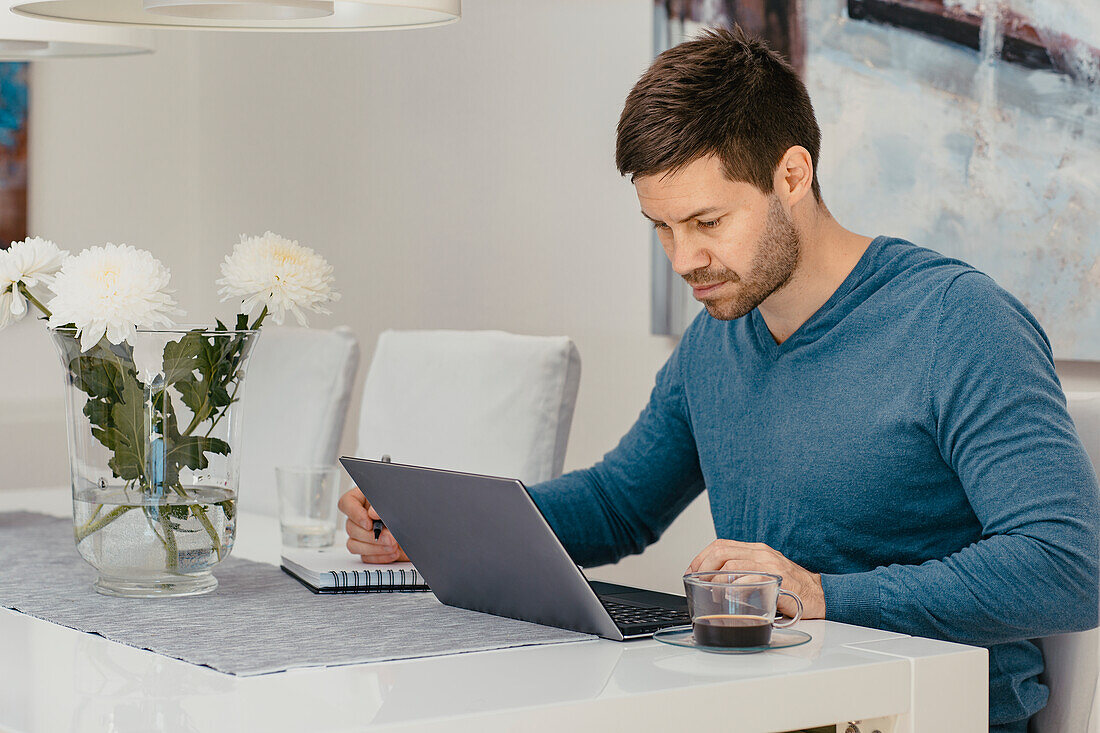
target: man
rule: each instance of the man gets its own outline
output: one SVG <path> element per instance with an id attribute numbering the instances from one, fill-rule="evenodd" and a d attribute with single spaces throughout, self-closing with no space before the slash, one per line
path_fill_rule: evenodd
<path id="1" fill-rule="evenodd" d="M 1027 720 L 1046 702 L 1041 653 L 1027 638 L 1094 627 L 1098 616 L 1098 482 L 1069 417 L 1046 337 L 1028 310 L 986 276 L 963 263 L 894 238 L 858 236 L 839 225 L 822 202 L 816 175 L 820 133 L 804 85 L 781 58 L 739 32 L 717 31 L 662 53 L 629 94 L 618 126 L 617 165 L 634 183 L 643 214 L 655 227 L 671 263 L 705 306 L 659 374 L 649 403 L 622 442 L 597 465 L 530 488 L 533 497 L 574 559 L 583 566 L 610 562 L 650 545 L 693 498 L 707 488 L 718 539 L 692 559 L 687 570 L 754 569 L 775 572 L 804 602 L 806 618 L 822 618 L 989 647 L 991 730 L 1026 731 Z M 375 515 L 357 490 L 342 497 L 352 551 L 375 563 L 405 558 L 388 531 L 376 540 L 368 530 Z"/>

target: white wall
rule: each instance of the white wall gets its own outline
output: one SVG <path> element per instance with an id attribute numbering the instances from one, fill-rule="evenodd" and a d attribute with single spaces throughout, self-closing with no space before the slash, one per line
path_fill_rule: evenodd
<path id="1" fill-rule="evenodd" d="M 614 445 L 645 403 L 654 375 L 672 349 L 670 340 L 648 335 L 649 236 L 631 187 L 613 169 L 614 128 L 626 92 L 651 60 L 651 0 L 466 0 L 462 22 L 445 28 L 407 32 L 316 36 L 171 32 L 160 37 L 158 52 L 149 57 L 42 63 L 32 68 L 31 219 L 33 231 L 75 249 L 109 240 L 151 249 L 171 267 L 178 300 L 196 322 L 229 312 L 215 303 L 216 266 L 240 234 L 273 230 L 312 245 L 334 262 L 344 297 L 316 326 L 350 325 L 363 341 L 365 364 L 377 334 L 384 328 L 500 328 L 522 333 L 571 335 L 581 351 L 584 371 L 566 468 L 588 466 Z M 67 481 L 58 367 L 38 324 L 24 323 L 0 335 L 0 486 L 61 484 Z M 607 577 L 676 591 L 683 567 L 714 536 L 705 502 L 697 501 L 644 558 L 627 558 Z M 1073 379 L 1100 387 L 1100 369 L 1076 364 Z"/>

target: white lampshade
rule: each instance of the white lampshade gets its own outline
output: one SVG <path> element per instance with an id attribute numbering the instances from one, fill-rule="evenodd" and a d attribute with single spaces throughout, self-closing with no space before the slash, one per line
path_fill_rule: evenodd
<path id="1" fill-rule="evenodd" d="M 10 10 L 13 0 L 0 0 L 0 61 L 30 61 L 43 59 L 67 57 L 112 56 L 148 53 L 153 50 L 148 34 L 134 29 L 86 26 L 45 20 L 32 19 L 15 14 Z"/>
<path id="2" fill-rule="evenodd" d="M 183 28 L 209 30 L 320 31 L 388 29 L 427 27 L 456 22 L 461 16 L 461 0 L 15 0 L 12 7 L 15 12 L 29 17 L 71 21 L 84 24 L 108 24 L 157 28 Z"/>

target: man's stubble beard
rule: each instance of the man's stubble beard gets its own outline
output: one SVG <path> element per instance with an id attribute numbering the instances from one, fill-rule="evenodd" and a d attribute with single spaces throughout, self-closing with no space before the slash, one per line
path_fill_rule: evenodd
<path id="1" fill-rule="evenodd" d="M 731 280 L 735 285 L 733 294 L 722 298 L 705 299 L 701 301 L 711 316 L 719 320 L 732 320 L 742 317 L 757 307 L 772 294 L 788 284 L 798 265 L 801 248 L 797 230 L 776 196 L 771 194 L 765 228 L 755 255 L 750 265 L 748 279 L 741 279 L 730 270 L 715 271 L 707 270 L 690 272 L 684 279 L 689 283 L 701 283 L 719 280 Z"/>

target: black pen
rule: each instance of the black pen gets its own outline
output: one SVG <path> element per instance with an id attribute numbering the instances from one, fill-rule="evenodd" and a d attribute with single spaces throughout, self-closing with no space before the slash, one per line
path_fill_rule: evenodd
<path id="1" fill-rule="evenodd" d="M 385 529 L 385 524 L 380 520 L 374 520 L 372 527 L 374 534 L 374 538 L 378 540 L 383 529 Z M 381 462 L 386 463 L 391 463 L 391 458 L 387 453 L 381 457 Z"/>

